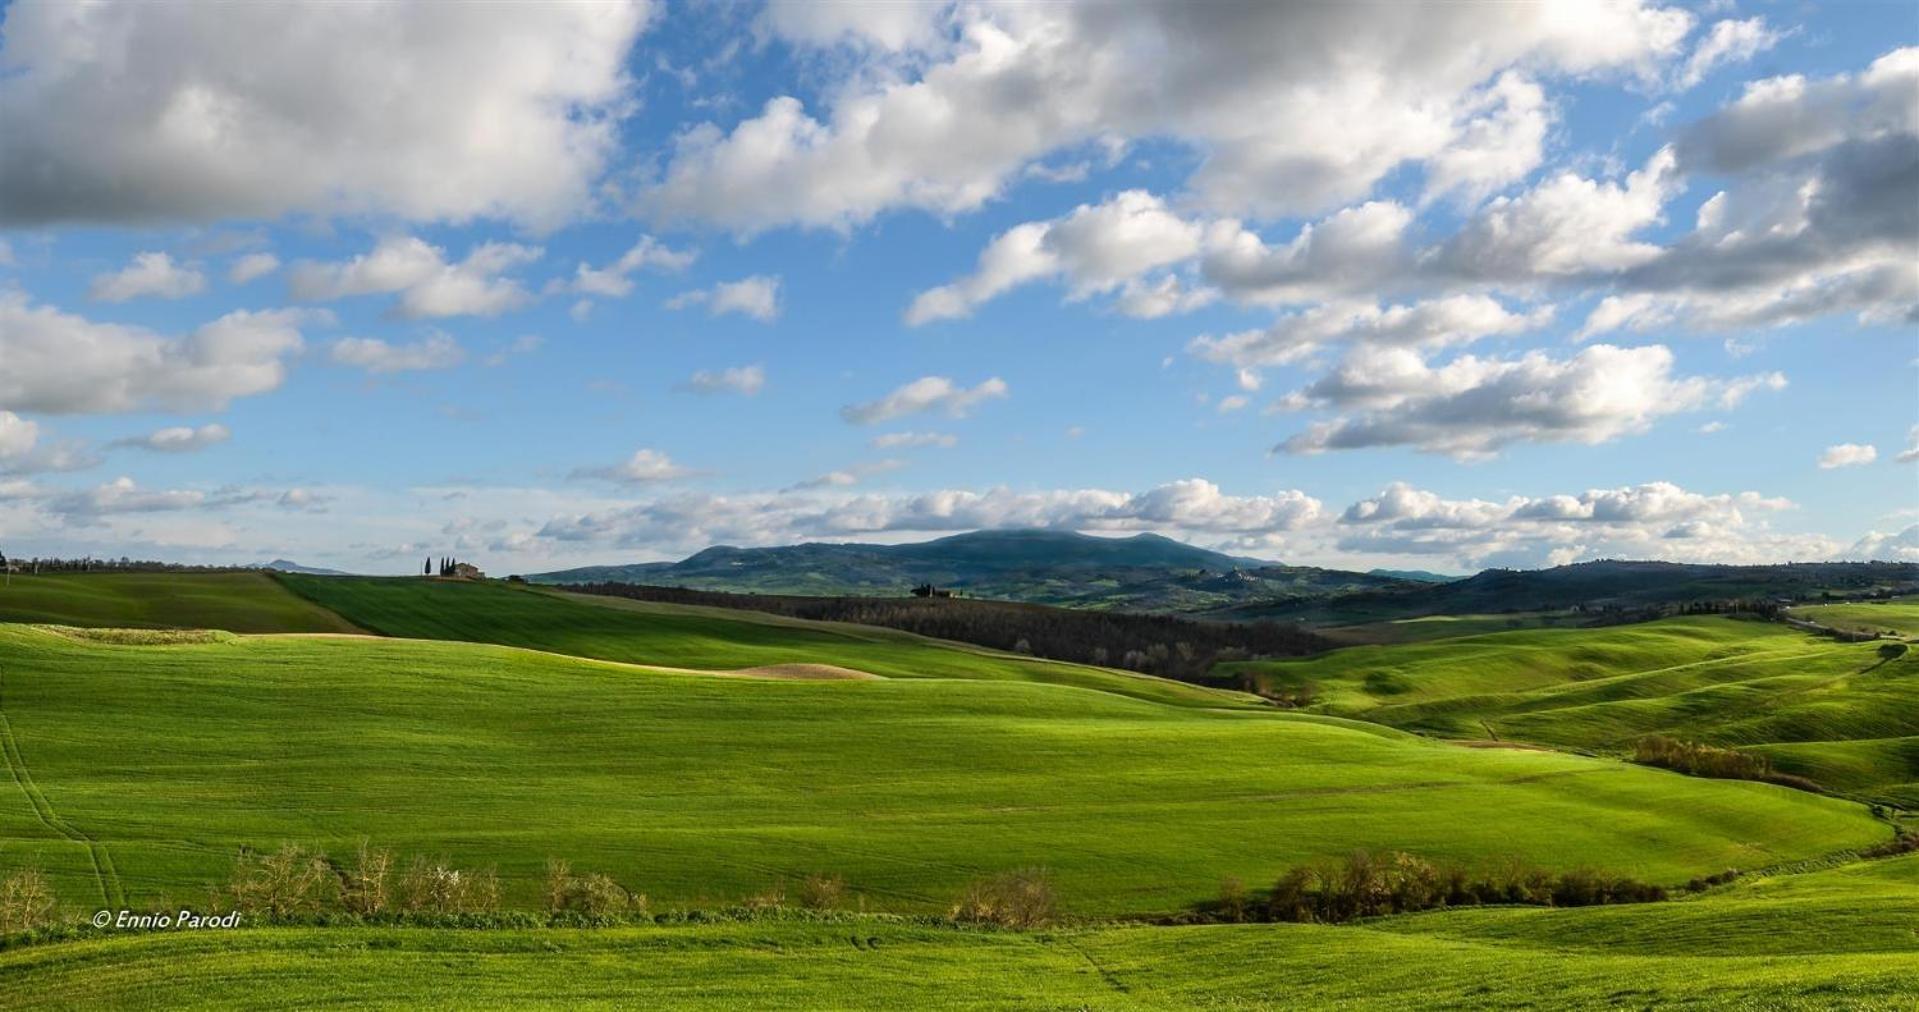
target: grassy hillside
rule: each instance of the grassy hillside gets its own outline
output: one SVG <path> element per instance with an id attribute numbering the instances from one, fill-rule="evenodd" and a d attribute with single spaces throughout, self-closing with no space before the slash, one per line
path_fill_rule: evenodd
<path id="1" fill-rule="evenodd" d="M 1911 859 L 1751 883 L 1679 903 L 1571 910 L 1485 909 L 1400 917 L 1345 927 L 1285 924 L 1194 927 L 1105 927 L 1030 934 L 964 931 L 860 917 L 821 923 L 795 919 L 594 930 L 260 929 L 212 934 L 123 936 L 0 952 L 0 982 L 9 998 L 42 1007 L 254 1007 L 274 1003 L 352 1007 L 612 1007 L 642 995 L 652 1007 L 1017 1008 L 1535 1008 L 1604 1007 L 1820 1009 L 1897 1009 L 1919 1003 L 1919 944 L 1910 927 L 1919 910 L 1919 864 Z"/>
<path id="2" fill-rule="evenodd" d="M 140 646 L 11 625 L 0 628 L 0 708 L 16 787 L 0 795 L 0 861 L 45 866 L 73 905 L 124 896 L 135 905 L 203 896 L 240 848 L 303 842 L 343 855 L 364 837 L 408 855 L 444 855 L 469 866 L 498 865 L 510 904 L 531 905 L 548 857 L 561 856 L 665 902 L 731 901 L 813 872 L 838 873 L 877 910 L 940 911 L 969 878 L 1012 867 L 1048 866 L 1070 912 L 1097 915 L 1175 910 L 1213 895 L 1223 875 L 1261 883 L 1296 862 L 1362 848 L 1397 849 L 1480 868 L 1514 858 L 1558 868 L 1590 866 L 1667 884 L 1728 866 L 1754 868 L 1875 842 L 1886 832 L 1858 806 L 1765 785 L 1699 780 L 1623 764 L 1543 752 L 1468 749 L 1308 716 L 1179 708 L 1034 682 L 927 679 L 797 682 L 664 673 L 500 647 L 359 637 L 176 637 L 182 641 Z"/>
<path id="3" fill-rule="evenodd" d="M 1251 707 L 1262 704 L 1249 696 L 1101 668 L 1041 660 L 924 639 L 905 633 L 856 625 L 810 622 L 748 612 L 641 602 L 490 583 L 394 578 L 336 578 L 281 576 L 288 588 L 370 631 L 400 637 L 492 643 L 608 660 L 713 671 L 798 663 L 837 665 L 890 678 L 929 677 L 1029 681 L 1078 686 L 1182 705 Z"/>
<path id="4" fill-rule="evenodd" d="M 1222 666 L 1222 673 L 1250 672 L 1278 687 L 1313 686 L 1318 710 L 1452 737 L 1505 739 L 1600 751 L 1624 751 L 1638 738 L 1654 733 L 1725 746 L 1749 747 L 1772 758 L 1779 769 L 1811 778 L 1832 789 L 1919 807 L 1919 658 L 1885 659 L 1874 644 L 1844 644 L 1777 625 L 1711 616 L 1596 629 L 1526 630 L 1408 644 L 1349 648 L 1309 660 Z"/>
<path id="5" fill-rule="evenodd" d="M 1792 615 L 1835 628 L 1869 632 L 1893 632 L 1906 637 L 1919 636 L 1919 598 L 1908 597 L 1883 601 L 1797 607 L 1791 609 Z"/>
<path id="6" fill-rule="evenodd" d="M 81 626 L 152 628 L 211 628 L 242 632 L 358 632 L 343 619 L 291 593 L 272 578 L 260 573 L 231 572 L 227 573 L 71 573 L 14 576 L 10 586 L 0 588 L 0 622 L 39 622 Z"/>

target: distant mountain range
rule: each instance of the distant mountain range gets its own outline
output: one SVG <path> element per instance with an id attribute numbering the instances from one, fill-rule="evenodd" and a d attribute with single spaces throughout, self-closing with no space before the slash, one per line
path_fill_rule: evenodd
<path id="1" fill-rule="evenodd" d="M 1726 566 L 1659 562 L 1597 561 L 1539 570 L 1488 570 L 1466 578 L 1415 570 L 1346 571 L 1297 566 L 1200 549 L 1152 533 L 1112 538 L 1049 530 L 980 531 L 904 545 L 814 543 L 768 548 L 713 547 L 678 562 L 589 567 L 527 576 L 531 582 L 551 584 L 625 583 L 743 593 L 813 596 L 903 596 L 925 583 L 976 597 L 1074 607 L 1184 614 L 1231 619 L 1286 619 L 1318 624 L 1342 624 L 1426 615 L 1495 613 L 1589 607 L 1635 608 L 1708 599 L 1771 597 L 1803 598 L 1826 592 L 1854 595 L 1890 590 L 1919 591 L 1919 565 L 1907 563 L 1812 563 L 1770 566 Z"/>
<path id="2" fill-rule="evenodd" d="M 591 567 L 528 576 L 531 582 L 561 584 L 616 582 L 726 591 L 815 596 L 894 596 L 925 583 L 973 596 L 1034 603 L 1143 611 L 1198 613 L 1283 597 L 1412 588 L 1422 583 L 1393 576 L 1294 566 L 1196 548 L 1153 533 L 1114 538 L 1047 530 L 1000 530 L 968 533 L 915 544 L 894 545 L 814 543 L 766 548 L 711 547 L 679 562 Z"/>

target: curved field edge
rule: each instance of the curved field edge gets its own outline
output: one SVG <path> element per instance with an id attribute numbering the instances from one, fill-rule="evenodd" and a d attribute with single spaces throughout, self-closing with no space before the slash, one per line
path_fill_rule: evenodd
<path id="1" fill-rule="evenodd" d="M 1782 772 L 1808 778 L 1834 792 L 1909 807 L 1919 803 L 1919 658 L 1871 643 L 1843 643 L 1778 624 L 1705 616 L 1614 627 L 1513 631 L 1424 643 L 1349 648 L 1302 661 L 1248 662 L 1224 666 L 1228 672 L 1313 698 L 1315 710 L 1453 738 L 1491 738 L 1618 754 L 1654 733 L 1764 755 Z"/>
<path id="2" fill-rule="evenodd" d="M 737 1008 L 742 1007 L 1096 1009 L 1341 1007 L 1353 1009 L 1575 1007 L 1904 1009 L 1919 1001 L 1919 942 L 1908 928 L 1919 907 L 1907 863 L 1905 879 L 1844 882 L 1825 874 L 1711 894 L 1687 902 L 1563 910 L 1492 908 L 1390 918 L 1349 926 L 1274 924 L 1189 927 L 1099 926 L 1026 933 L 971 930 L 871 916 L 774 916 L 734 922 L 591 929 L 263 928 L 100 937 L 0 951 L 0 995 L 39 1008 L 253 1008 L 276 1005 L 358 1008 L 565 1007 Z M 1710 930 L 1688 930 L 1689 914 L 1703 914 Z M 1829 950 L 1810 951 L 1805 940 L 1825 940 Z"/>
<path id="3" fill-rule="evenodd" d="M 1117 670 L 1035 659 L 870 627 L 805 621 L 728 610 L 613 600 L 525 586 L 411 578 L 315 577 L 283 574 L 276 578 L 289 590 L 363 628 L 393 637 L 499 644 L 596 659 L 670 667 L 729 670 L 799 663 L 829 664 L 891 678 L 945 678 L 1042 682 L 1074 686 L 1170 704 L 1209 707 L 1268 708 L 1266 703 L 1250 695 Z"/>
<path id="4" fill-rule="evenodd" d="M 15 574 L 10 585 L 0 590 L 0 622 L 38 623 L 82 627 L 217 629 L 243 633 L 294 632 L 363 632 L 340 615 L 292 593 L 275 579 L 258 571 L 220 573 L 103 573 Z"/>
<path id="5" fill-rule="evenodd" d="M 1292 865 L 1368 847 L 1483 868 L 1514 859 L 1554 868 L 1591 867 L 1668 885 L 1728 867 L 1758 868 L 1880 842 L 1887 830 L 1859 806 L 1758 784 L 1698 780 L 1614 762 L 1544 752 L 1477 750 L 1272 713 L 1186 709 L 1041 683 L 928 679 L 802 682 L 681 675 L 487 645 L 352 637 L 235 637 L 150 647 L 97 642 L 19 626 L 0 626 L 0 678 L 16 748 L 57 817 L 108 849 L 132 902 L 204 896 L 242 846 L 268 850 L 293 841 L 345 856 L 363 838 L 400 852 L 499 868 L 509 907 L 536 906 L 548 857 L 611 876 L 660 902 L 735 901 L 811 874 L 839 874 L 870 909 L 941 913 L 970 878 L 1014 867 L 1048 867 L 1069 914 L 1107 916 L 1172 912 L 1212 897 L 1226 875 L 1261 884 Z M 68 898 L 98 890 L 80 849 L 45 832 L 18 791 L 0 796 L 0 854 L 45 865 Z"/>

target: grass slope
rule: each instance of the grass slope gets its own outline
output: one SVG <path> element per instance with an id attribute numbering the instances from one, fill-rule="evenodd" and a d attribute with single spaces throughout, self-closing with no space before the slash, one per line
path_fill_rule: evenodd
<path id="1" fill-rule="evenodd" d="M 1411 644 L 1349 648 L 1307 660 L 1222 666 L 1230 672 L 1251 671 L 1275 686 L 1315 686 L 1319 710 L 1452 737 L 1506 739 L 1614 752 L 1652 732 L 1763 752 L 1785 771 L 1810 777 L 1833 789 L 1919 807 L 1919 659 L 1885 660 L 1875 644 L 1844 644 L 1779 625 L 1712 617 L 1697 617 L 1594 629 L 1526 630 Z"/>
<path id="2" fill-rule="evenodd" d="M 216 934 L 115 937 L 0 952 L 0 990 L 35 1007 L 256 1007 L 273 1003 L 351 1007 L 615 1007 L 643 1000 L 649 1007 L 1020 1008 L 1561 1008 L 1578 1007 L 1904 1009 L 1919 1001 L 1919 940 L 1910 929 L 1919 912 L 1919 864 L 1910 859 L 1740 885 L 1680 903 L 1571 910 L 1485 909 L 1383 919 L 1360 926 L 1246 925 L 1179 928 L 1109 927 L 1028 934 L 973 932 L 863 918 L 592 930 L 258 929 Z"/>
<path id="3" fill-rule="evenodd" d="M 67 573 L 44 575 L 15 575 L 10 586 L 0 588 L 0 622 L 27 622 L 102 627 L 223 629 L 238 632 L 358 632 L 346 620 L 291 593 L 268 575 L 250 572 L 223 573 Z"/>
<path id="4" fill-rule="evenodd" d="M 490 583 L 435 580 L 282 576 L 289 589 L 371 631 L 399 637 L 493 643 L 606 660 L 720 671 L 796 662 L 832 664 L 892 678 L 932 677 L 1045 682 L 1078 686 L 1179 705 L 1256 707 L 1264 705 L 1250 696 L 1102 668 L 1028 658 L 866 626 L 812 622 L 731 610 L 651 603 Z"/>
<path id="5" fill-rule="evenodd" d="M 14 784 L 0 783 L 0 864 L 45 866 L 70 904 L 123 894 L 135 905 L 201 897 L 239 849 L 302 841 L 344 855 L 363 837 L 400 851 L 499 867 L 510 904 L 532 905 L 547 857 L 563 857 L 668 903 L 735 900 L 811 872 L 839 873 L 877 909 L 938 912 L 970 877 L 1016 866 L 1050 867 L 1068 909 L 1088 916 L 1173 910 L 1214 894 L 1223 875 L 1261 883 L 1297 862 L 1367 846 L 1482 866 L 1512 857 L 1553 867 L 1591 866 L 1666 884 L 1725 867 L 1755 868 L 1876 842 L 1885 832 L 1857 806 L 1766 785 L 1698 780 L 1608 761 L 1541 752 L 1468 749 L 1286 714 L 1169 707 L 1111 695 L 1029 682 L 923 679 L 798 683 L 663 673 L 495 646 L 357 637 L 203 637 L 203 641 L 134 646 L 20 626 L 0 626 L 0 699 Z"/>
<path id="6" fill-rule="evenodd" d="M 1919 636 L 1919 598 L 1906 597 L 1883 601 L 1808 606 L 1791 608 L 1792 615 L 1839 629 L 1873 632 L 1890 631 L 1906 637 Z"/>

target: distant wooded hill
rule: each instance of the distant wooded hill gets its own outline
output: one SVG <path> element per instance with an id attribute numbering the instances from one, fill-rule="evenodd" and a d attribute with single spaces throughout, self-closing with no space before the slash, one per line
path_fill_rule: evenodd
<path id="1" fill-rule="evenodd" d="M 1369 590 L 1410 590 L 1424 581 L 1393 576 L 1292 566 L 1197 548 L 1152 533 L 1117 539 L 1047 530 L 979 531 L 911 545 L 813 544 L 765 548 L 712 547 L 679 562 L 590 567 L 528 576 L 531 582 L 558 584 L 629 583 L 746 593 L 816 596 L 897 596 L 925 583 L 968 596 L 1075 607 L 1174 613 L 1200 613 L 1292 596 L 1323 596 Z"/>
<path id="2" fill-rule="evenodd" d="M 1625 610 L 1739 599 L 1807 600 L 1829 593 L 1849 597 L 1919 589 L 1919 563 L 1807 563 L 1767 566 L 1734 566 L 1605 560 L 1538 570 L 1488 570 L 1464 579 L 1417 571 L 1355 572 L 1289 565 L 1205 550 L 1150 533 L 1116 539 L 1043 529 L 977 532 L 908 545 L 812 544 L 765 548 L 712 547 L 680 562 L 591 567 L 528 576 L 532 582 L 555 584 L 624 583 L 738 593 L 833 597 L 899 597 L 926 583 L 972 597 L 1073 607 L 1241 619 L 1276 618 L 1331 625 L 1428 615 L 1501 613 L 1578 608 Z"/>

